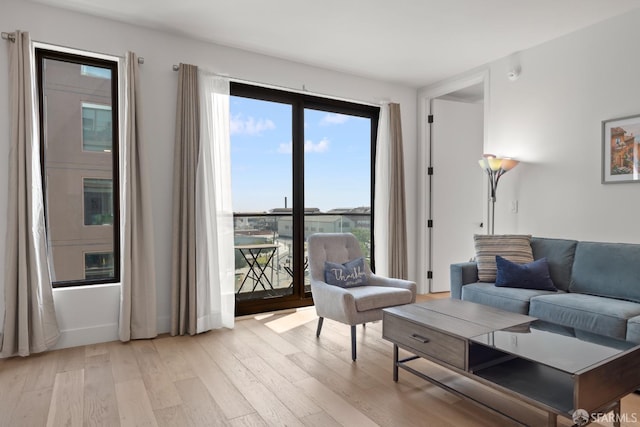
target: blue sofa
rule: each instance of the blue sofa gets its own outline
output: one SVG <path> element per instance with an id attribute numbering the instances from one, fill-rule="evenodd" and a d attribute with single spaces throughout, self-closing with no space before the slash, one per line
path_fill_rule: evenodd
<path id="1" fill-rule="evenodd" d="M 629 341 L 640 343 L 640 244 L 604 243 L 533 237 L 530 242 L 534 259 L 547 258 L 551 278 L 558 292 L 517 288 L 496 287 L 494 283 L 479 282 L 476 262 L 451 264 L 451 298 L 462 299 L 528 315 L 561 325 Z"/>

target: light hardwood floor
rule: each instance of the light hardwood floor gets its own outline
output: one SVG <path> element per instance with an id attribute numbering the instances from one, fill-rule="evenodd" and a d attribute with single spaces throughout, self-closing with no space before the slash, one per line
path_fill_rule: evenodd
<path id="1" fill-rule="evenodd" d="M 114 342 L 54 351 L 26 358 L 14 358 L 0 361 L 0 426 L 217 426 L 394 426 L 508 426 L 514 424 L 403 371 L 397 384 L 392 381 L 392 345 L 381 338 L 381 321 L 358 328 L 358 360 L 354 364 L 350 358 L 349 327 L 326 319 L 320 340 L 315 338 L 316 316 L 313 307 L 290 312 L 246 317 L 238 320 L 234 329 L 213 331 L 193 337 L 162 336 L 152 340 L 135 341 L 125 344 Z M 510 412 L 531 425 L 545 425 L 545 413 L 497 394 L 494 398 Z M 493 392 L 421 360 L 421 365 L 443 380 L 458 381 L 460 386 L 485 395 Z M 630 421 L 637 414 L 638 422 L 623 425 L 640 425 L 640 395 L 631 395 L 623 399 L 622 409 Z M 569 426 L 568 420 L 562 420 L 559 425 Z"/>

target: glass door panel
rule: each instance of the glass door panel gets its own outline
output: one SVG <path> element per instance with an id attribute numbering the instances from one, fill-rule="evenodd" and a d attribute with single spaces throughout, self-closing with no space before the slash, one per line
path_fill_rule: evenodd
<path id="1" fill-rule="evenodd" d="M 371 118 L 307 108 L 304 112 L 305 121 L 304 164 L 304 202 L 305 210 L 304 227 L 305 241 L 310 234 L 317 233 L 349 232 L 354 234 L 360 242 L 361 248 L 367 262 L 370 262 L 371 252 L 372 156 Z M 308 277 L 304 286 L 308 289 Z"/>
<path id="2" fill-rule="evenodd" d="M 236 96 L 231 96 L 230 115 L 232 192 L 234 212 L 236 282 L 235 287 L 237 305 L 259 300 L 283 297 L 293 294 L 293 254 L 292 233 L 293 229 L 291 204 L 292 198 L 292 105 Z"/>

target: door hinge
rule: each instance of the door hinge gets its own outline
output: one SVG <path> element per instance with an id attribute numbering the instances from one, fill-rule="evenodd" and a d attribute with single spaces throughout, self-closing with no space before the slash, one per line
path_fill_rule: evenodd
<path id="1" fill-rule="evenodd" d="M 428 167 L 428 168 L 427 172 L 429 176 L 433 175 L 434 171 L 434 168 L 432 167 Z"/>
<path id="2" fill-rule="evenodd" d="M 432 271 L 428 271 L 427 273 L 427 277 L 428 279 L 432 279 L 433 277 L 433 273 Z"/>
<path id="3" fill-rule="evenodd" d="M 434 116 L 432 115 L 428 115 L 428 123 L 430 124 L 434 122 Z"/>
<path id="4" fill-rule="evenodd" d="M 433 220 L 431 219 L 429 219 L 427 223 L 428 228 L 432 228 L 433 226 Z"/>

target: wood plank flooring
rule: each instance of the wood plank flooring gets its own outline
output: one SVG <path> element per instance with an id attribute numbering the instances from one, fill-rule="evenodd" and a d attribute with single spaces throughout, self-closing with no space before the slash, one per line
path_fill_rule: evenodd
<path id="1" fill-rule="evenodd" d="M 0 360 L 0 427 L 9 426 L 289 426 L 327 427 L 336 426 L 437 426 L 475 426 L 488 427 L 517 425 L 509 421 L 403 371 L 397 384 L 392 381 L 392 345 L 381 338 L 381 321 L 357 328 L 358 362 L 352 363 L 350 356 L 349 327 L 326 319 L 321 337 L 316 340 L 315 331 L 317 318 L 313 307 L 295 311 L 238 318 L 234 330 L 218 330 L 192 337 L 163 337 L 127 343 L 113 342 L 55 351 L 29 357 Z M 492 395 L 495 401 L 527 425 L 546 425 L 546 414 L 460 377 L 425 361 L 420 361 L 421 366 L 443 381 L 451 381 L 471 392 Z M 622 410 L 628 419 L 622 426 L 640 426 L 640 395 L 634 394 L 623 399 Z M 561 419 L 558 425 L 569 426 L 571 422 Z M 614 425 L 604 422 L 596 425 Z"/>

